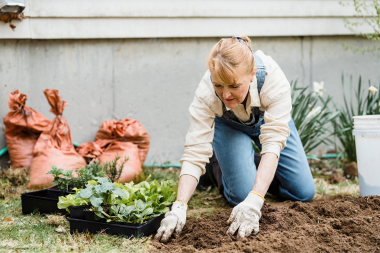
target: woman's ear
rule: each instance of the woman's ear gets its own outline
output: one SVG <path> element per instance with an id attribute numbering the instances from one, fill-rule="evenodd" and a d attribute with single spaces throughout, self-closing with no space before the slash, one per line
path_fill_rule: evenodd
<path id="1" fill-rule="evenodd" d="M 255 66 L 254 69 L 252 73 L 251 74 L 251 82 L 252 82 L 256 73 L 257 68 Z"/>

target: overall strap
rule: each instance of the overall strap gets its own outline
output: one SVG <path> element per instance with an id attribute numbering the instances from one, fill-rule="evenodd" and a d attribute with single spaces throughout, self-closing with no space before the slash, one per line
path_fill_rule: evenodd
<path id="1" fill-rule="evenodd" d="M 255 62 L 256 71 L 257 85 L 258 93 L 260 96 L 261 89 L 264 84 L 266 75 L 266 68 L 261 58 L 254 53 L 253 54 Z"/>

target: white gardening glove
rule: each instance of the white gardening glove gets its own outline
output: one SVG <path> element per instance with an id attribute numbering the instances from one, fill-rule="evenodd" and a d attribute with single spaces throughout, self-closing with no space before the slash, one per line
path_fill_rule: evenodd
<path id="1" fill-rule="evenodd" d="M 253 193 L 249 193 L 245 200 L 233 208 L 231 215 L 227 222 L 229 224 L 231 224 L 227 232 L 228 235 L 233 235 L 239 227 L 238 235 L 237 233 L 238 240 L 251 234 L 253 229 L 255 235 L 259 232 L 259 220 L 261 217 L 261 213 L 260 211 L 263 205 L 264 201 L 261 197 Z"/>
<path id="2" fill-rule="evenodd" d="M 166 214 L 164 219 L 161 222 L 161 224 L 155 237 L 155 241 L 156 240 L 163 242 L 167 242 L 171 236 L 174 230 L 175 230 L 175 234 L 174 232 L 175 238 L 179 236 L 185 224 L 186 220 L 186 215 L 187 207 L 183 202 L 179 201 L 178 201 L 173 204 L 172 209 L 171 211 Z"/>

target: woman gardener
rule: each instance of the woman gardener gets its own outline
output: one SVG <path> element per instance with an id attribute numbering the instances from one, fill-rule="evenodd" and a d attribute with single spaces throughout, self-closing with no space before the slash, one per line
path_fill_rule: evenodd
<path id="1" fill-rule="evenodd" d="M 157 233 L 155 238 L 163 242 L 168 241 L 172 234 L 178 236 L 181 232 L 186 220 L 187 203 L 197 186 L 200 176 L 205 173 L 205 167 L 213 153 L 220 165 L 222 190 L 224 197 L 235 206 L 228 221 L 230 225 L 227 233 L 231 235 L 237 231 L 238 238 L 247 237 L 253 232 L 258 233 L 262 206 L 267 191 L 284 200 L 311 201 L 316 191 L 303 147 L 291 116 L 291 91 L 289 83 L 279 66 L 272 58 L 261 51 L 252 52 L 251 41 L 247 36 L 222 39 L 212 48 L 208 60 L 208 68 L 197 89 L 189 110 L 191 115 L 189 130 L 187 135 L 184 154 L 181 160 L 182 166 L 177 197 L 171 211 L 166 214 Z M 261 149 L 261 160 L 257 169 L 255 165 L 252 141 Z"/>

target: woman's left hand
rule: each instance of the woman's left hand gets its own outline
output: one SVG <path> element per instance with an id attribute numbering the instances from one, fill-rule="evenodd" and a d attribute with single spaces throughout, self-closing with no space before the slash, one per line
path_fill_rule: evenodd
<path id="1" fill-rule="evenodd" d="M 264 200 L 259 196 L 253 193 L 249 193 L 245 200 L 232 209 L 233 210 L 227 223 L 231 224 L 227 232 L 228 235 L 232 235 L 239 229 L 237 236 L 239 240 L 240 239 L 249 236 L 253 230 L 256 235 L 259 231 L 259 220 L 261 217 L 261 213 L 260 211 L 264 202 Z"/>

